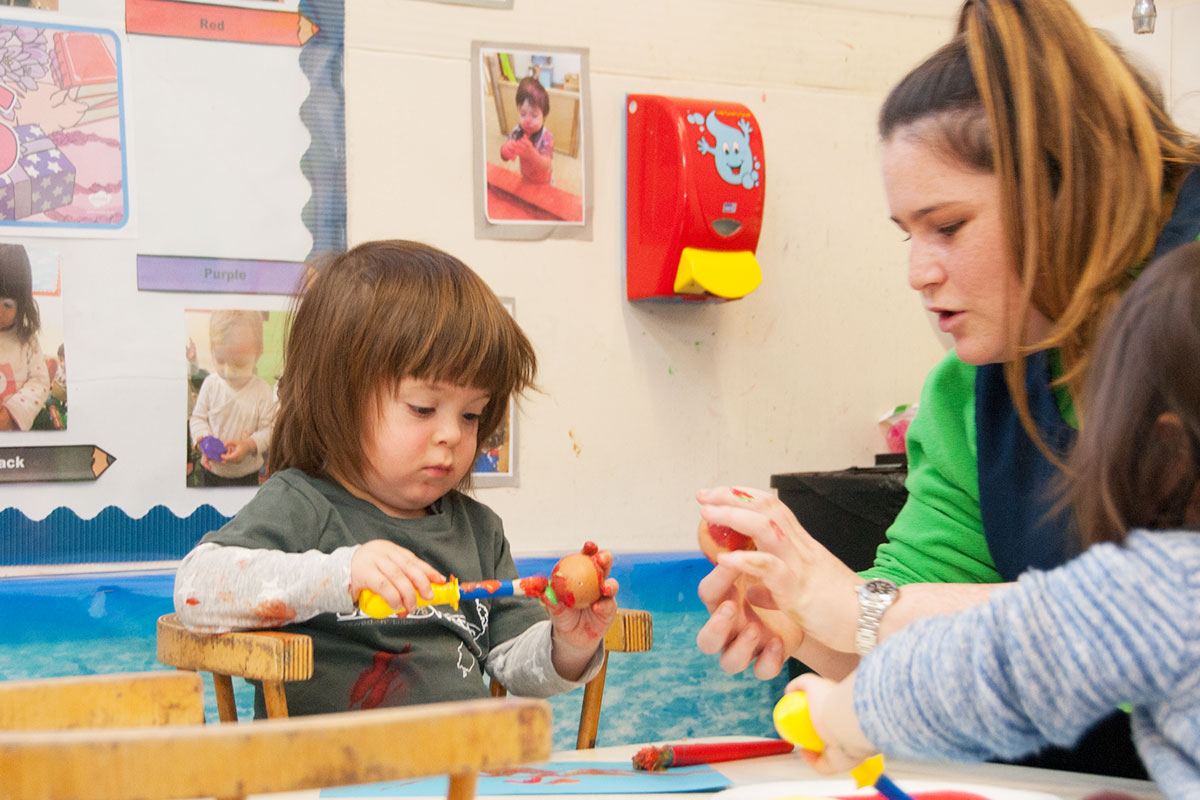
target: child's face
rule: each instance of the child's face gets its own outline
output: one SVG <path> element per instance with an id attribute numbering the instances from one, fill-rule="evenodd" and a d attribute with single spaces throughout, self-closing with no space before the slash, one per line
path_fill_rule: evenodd
<path id="1" fill-rule="evenodd" d="M 473 466 L 477 443 L 479 418 L 489 401 L 489 393 L 477 388 L 430 382 L 405 377 L 394 392 L 369 405 L 364 446 L 366 465 L 364 472 L 366 498 L 390 516 L 409 518 L 425 516 L 427 506 L 456 486 Z"/>
<path id="2" fill-rule="evenodd" d="M 17 316 L 17 301 L 11 298 L 0 298 L 0 330 L 7 330 L 11 328 L 15 325 Z"/>
<path id="3" fill-rule="evenodd" d="M 519 106 L 520 122 L 520 126 L 527 135 L 532 135 L 537 133 L 543 126 L 543 114 L 540 108 L 528 100 L 524 100 Z"/>
<path id="4" fill-rule="evenodd" d="M 225 339 L 213 345 L 213 357 L 216 372 L 235 390 L 240 390 L 254 377 L 257 360 L 262 355 L 255 338 L 248 332 L 236 330 L 229 333 Z"/>

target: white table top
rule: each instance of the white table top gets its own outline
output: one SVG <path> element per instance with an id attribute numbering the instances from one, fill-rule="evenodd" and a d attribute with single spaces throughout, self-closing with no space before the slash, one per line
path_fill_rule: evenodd
<path id="1" fill-rule="evenodd" d="M 954 764 L 943 762 L 921 762 L 887 759 L 885 772 L 903 789 L 911 782 L 913 792 L 920 792 L 920 782 L 930 782 L 962 784 L 953 788 L 971 789 L 973 784 L 984 796 L 988 787 L 1049 794 L 1062 800 L 1080 800 L 1101 791 L 1117 791 L 1147 800 L 1162 800 L 1162 795 L 1152 782 L 994 764 Z M 786 781 L 845 781 L 845 787 L 836 789 L 838 794 L 850 794 L 855 788 L 849 776 L 821 776 L 793 754 L 718 763 L 711 765 L 733 782 L 733 788 Z M 644 745 L 619 745 L 586 750 L 559 751 L 552 754 L 552 760 L 558 762 L 631 762 L 632 755 Z M 687 794 L 555 795 L 540 795 L 537 800 L 586 800 L 604 797 L 616 800 L 707 800 L 717 793 L 696 792 Z M 317 800 L 318 791 L 270 795 L 271 800 Z M 709 737 L 689 741 L 718 741 L 748 737 Z M 516 800 L 519 795 L 508 795 L 501 800 Z"/>

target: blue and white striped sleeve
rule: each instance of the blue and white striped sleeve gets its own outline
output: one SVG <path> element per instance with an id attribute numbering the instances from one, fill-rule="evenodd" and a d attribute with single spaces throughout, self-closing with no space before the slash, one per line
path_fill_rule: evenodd
<path id="1" fill-rule="evenodd" d="M 952 615 L 919 620 L 883 642 L 859 667 L 855 687 L 855 710 L 865 735 L 883 752 L 909 757 L 979 760 L 994 756 L 1013 758 L 1049 745 L 1068 745 L 1122 702 L 1149 707 L 1170 701 L 1181 682 L 1195 678 L 1200 630 L 1200 535 L 1184 532 L 1133 534 L 1124 546 L 1098 545 L 1059 569 L 1024 574 L 1016 585 L 995 591 L 989 603 Z"/>

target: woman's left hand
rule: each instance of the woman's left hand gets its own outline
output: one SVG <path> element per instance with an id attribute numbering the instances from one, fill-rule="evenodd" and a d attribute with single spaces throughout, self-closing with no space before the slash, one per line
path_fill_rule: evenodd
<path id="1" fill-rule="evenodd" d="M 697 495 L 703 517 L 708 523 L 727 526 L 752 538 L 758 549 L 721 553 L 718 565 L 750 576 L 762 584 L 747 590 L 747 601 L 762 608 L 777 608 L 810 636 L 836 651 L 853 652 L 858 613 L 856 589 L 863 580 L 808 533 L 787 506 L 772 494 L 759 490 L 727 487 L 702 490 Z"/>

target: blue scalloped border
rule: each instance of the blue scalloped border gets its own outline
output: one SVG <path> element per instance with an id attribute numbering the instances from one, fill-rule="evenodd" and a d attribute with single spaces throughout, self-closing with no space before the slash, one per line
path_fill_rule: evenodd
<path id="1" fill-rule="evenodd" d="M 133 518 L 115 506 L 106 507 L 91 519 L 83 519 L 66 507 L 57 508 L 42 520 L 32 520 L 15 507 L 0 510 L 0 565 L 13 566 L 167 560 L 181 559 L 204 534 L 222 526 L 230 519 L 209 505 L 202 505 L 186 518 L 178 516 L 162 505 L 153 508 L 140 518 Z"/>
<path id="2" fill-rule="evenodd" d="M 300 11 L 317 26 L 318 31 L 300 50 L 299 63 L 310 84 L 310 93 L 300 106 L 300 118 L 310 132 L 310 146 L 301 160 L 301 169 L 311 188 L 311 195 L 301 214 L 302 220 L 313 236 L 313 248 L 310 255 L 326 251 L 343 251 L 346 246 L 347 205 L 346 196 L 345 125 L 343 76 L 344 36 L 344 0 L 301 0 Z"/>

